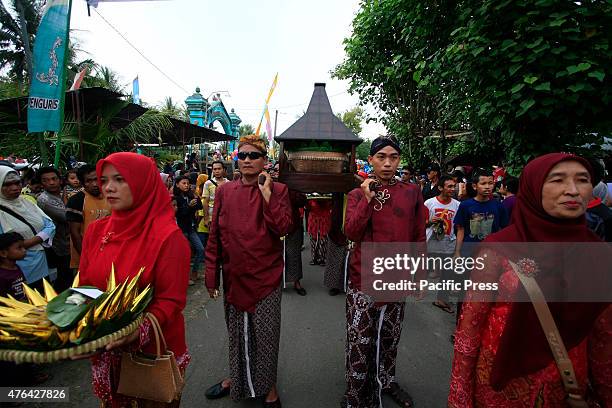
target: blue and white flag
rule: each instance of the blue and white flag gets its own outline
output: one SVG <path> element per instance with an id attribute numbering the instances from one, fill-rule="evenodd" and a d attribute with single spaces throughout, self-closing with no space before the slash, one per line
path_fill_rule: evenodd
<path id="1" fill-rule="evenodd" d="M 136 104 L 140 104 L 139 91 L 139 82 L 138 75 L 133 81 L 133 103 Z"/>

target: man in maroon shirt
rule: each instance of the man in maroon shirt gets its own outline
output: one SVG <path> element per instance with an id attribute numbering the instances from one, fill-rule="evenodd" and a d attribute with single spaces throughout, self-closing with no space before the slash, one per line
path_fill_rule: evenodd
<path id="1" fill-rule="evenodd" d="M 206 252 L 206 286 L 212 299 L 217 297 L 222 270 L 226 320 L 229 337 L 230 377 L 209 388 L 204 395 L 211 400 L 230 394 L 234 401 L 259 397 L 263 398 L 264 407 L 277 408 L 281 406 L 276 386 L 280 332 L 281 292 L 280 286 L 283 270 L 283 245 L 280 238 L 291 231 L 292 213 L 287 186 L 272 181 L 271 175 L 262 171 L 267 161 L 265 142 L 255 135 L 240 138 L 238 150 L 238 163 L 242 178 L 224 184 L 217 189 Z M 265 180 L 258 183 L 261 174 Z"/>
<path id="2" fill-rule="evenodd" d="M 400 147 L 393 135 L 375 139 L 372 143 L 368 160 L 372 166 L 375 178 L 366 179 L 360 186 L 349 193 L 346 213 L 345 232 L 347 238 L 356 243 L 349 265 L 349 286 L 347 294 L 347 305 L 346 390 L 342 404 L 348 408 L 366 408 L 382 406 L 382 394 L 387 394 L 402 407 L 413 406 L 412 398 L 394 381 L 397 349 L 400 338 L 404 313 L 404 302 L 379 303 L 361 289 L 361 244 L 367 242 L 401 243 L 414 242 L 425 242 L 425 214 L 422 195 L 417 185 L 397 181 L 394 176 L 400 160 Z M 375 182 L 378 188 L 373 192 L 371 187 Z"/>

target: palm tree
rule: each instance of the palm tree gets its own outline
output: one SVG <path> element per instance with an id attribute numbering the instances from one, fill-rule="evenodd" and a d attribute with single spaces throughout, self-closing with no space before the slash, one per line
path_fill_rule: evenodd
<path id="1" fill-rule="evenodd" d="M 95 72 L 95 74 L 87 84 L 90 86 L 97 86 L 106 88 L 114 92 L 120 93 L 124 93 L 125 85 L 121 84 L 120 78 L 118 73 L 114 71 L 109 67 L 103 66 L 98 66 Z"/>
<path id="2" fill-rule="evenodd" d="M 255 129 L 253 125 L 249 124 L 241 124 L 239 128 L 239 135 L 242 136 L 251 135 L 255 133 Z"/>
<path id="3" fill-rule="evenodd" d="M 12 14 L 7 8 L 1 0 L 0 3 L 0 69 L 8 68 L 8 76 L 20 84 L 25 84 L 31 76 L 32 68 L 32 49 L 34 38 L 41 20 L 43 2 L 40 0 L 12 0 Z"/>
<path id="4" fill-rule="evenodd" d="M 167 96 L 164 100 L 163 104 L 159 108 L 159 112 L 167 116 L 177 119 L 184 119 L 183 117 L 184 113 L 182 108 L 177 104 L 173 101 L 172 97 Z"/>

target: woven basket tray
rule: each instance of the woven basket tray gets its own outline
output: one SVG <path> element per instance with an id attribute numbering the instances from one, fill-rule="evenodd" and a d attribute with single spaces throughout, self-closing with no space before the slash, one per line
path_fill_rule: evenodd
<path id="1" fill-rule="evenodd" d="M 115 332 L 83 344 L 74 347 L 70 347 L 46 352 L 9 349 L 0 349 L 0 361 L 8 361 L 18 363 L 33 363 L 37 364 L 46 363 L 51 363 L 68 359 L 75 356 L 91 353 L 121 338 L 131 334 L 137 330 L 143 319 L 142 313 L 138 318 L 128 325 L 121 329 Z"/>
<path id="2" fill-rule="evenodd" d="M 296 172 L 315 173 L 342 173 L 345 163 L 348 162 L 348 158 L 345 153 L 333 152 L 301 151 L 303 152 L 287 152 L 288 159 Z"/>

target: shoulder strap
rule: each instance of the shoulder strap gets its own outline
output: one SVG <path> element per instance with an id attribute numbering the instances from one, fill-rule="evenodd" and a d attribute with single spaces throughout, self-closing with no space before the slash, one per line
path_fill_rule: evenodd
<path id="1" fill-rule="evenodd" d="M 569 357 L 565 345 L 552 315 L 540 287 L 534 277 L 525 275 L 516 264 L 509 260 L 508 261 L 524 287 L 533 305 L 555 360 L 558 369 L 560 373 L 564 388 L 567 394 L 567 402 L 570 407 L 581 408 L 588 408 L 588 405 L 580 391 L 571 359 Z"/>
<path id="2" fill-rule="evenodd" d="M 146 318 L 148 318 L 151 323 L 155 338 L 156 344 L 157 357 L 160 358 L 161 354 L 160 346 L 163 345 L 164 349 L 162 354 L 166 354 L 168 349 L 166 341 L 161 326 L 159 322 L 153 313 L 149 312 L 146 314 Z M 161 339 L 161 344 L 159 343 Z"/>
<path id="3" fill-rule="evenodd" d="M 208 180 L 210 181 L 210 182 L 216 186 L 214 187 L 218 187 L 218 183 L 214 181 L 214 179 L 212 178 Z"/>
<path id="4" fill-rule="evenodd" d="M 35 236 L 38 233 L 34 227 L 23 217 L 22 216 L 11 209 L 2 205 L 0 205 L 0 210 L 4 211 L 5 212 L 15 218 L 29 227 Z"/>

